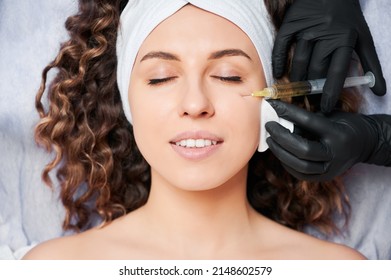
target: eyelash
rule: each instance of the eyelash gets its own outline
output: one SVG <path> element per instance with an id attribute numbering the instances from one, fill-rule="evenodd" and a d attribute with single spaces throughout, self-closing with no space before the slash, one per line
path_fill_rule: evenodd
<path id="1" fill-rule="evenodd" d="M 224 82 L 243 83 L 241 82 L 243 82 L 241 77 L 239 76 L 212 76 L 210 77 L 216 78 Z"/>
<path id="2" fill-rule="evenodd" d="M 211 77 L 218 79 L 224 82 L 240 83 L 243 82 L 241 77 L 239 76 L 218 76 L 212 75 Z M 150 79 L 148 83 L 148 85 L 155 86 L 153 85 L 158 85 L 172 80 L 176 78 L 177 77 L 165 77 L 167 78 L 154 79 Z"/>
<path id="3" fill-rule="evenodd" d="M 152 86 L 167 82 L 172 80 L 176 78 L 177 77 L 165 77 L 167 78 L 154 79 L 150 79 L 148 83 L 148 85 L 152 85 Z"/>

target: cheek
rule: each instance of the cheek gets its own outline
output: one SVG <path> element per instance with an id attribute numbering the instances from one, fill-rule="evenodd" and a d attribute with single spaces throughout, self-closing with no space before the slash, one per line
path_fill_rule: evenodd
<path id="1" fill-rule="evenodd" d="M 132 118 L 132 123 L 135 129 L 143 128 L 147 128 L 157 122 L 162 118 L 158 116 L 163 113 L 160 111 L 164 110 L 165 102 L 159 101 L 160 96 L 156 94 L 149 92 L 148 88 L 140 82 L 132 82 L 129 87 L 128 101 L 131 112 Z M 152 120 L 156 120 L 153 123 Z"/>
<path id="2" fill-rule="evenodd" d="M 245 115 L 241 121 L 242 135 L 245 135 L 242 138 L 246 145 L 249 145 L 250 149 L 255 151 L 258 147 L 260 134 L 260 100 L 250 100 L 246 102 L 245 111 Z"/>
<path id="3" fill-rule="evenodd" d="M 169 124 L 167 120 L 169 119 L 168 115 L 172 112 L 172 107 L 170 102 L 161 96 L 152 94 L 142 87 L 132 87 L 129 93 L 129 102 L 131 110 L 133 130 L 136 143 L 140 151 L 148 162 L 159 154 L 161 146 L 169 140 L 165 130 Z"/>
<path id="4" fill-rule="evenodd" d="M 152 136 L 153 127 L 150 126 L 154 125 L 152 121 L 154 117 L 154 112 L 152 106 L 147 106 L 149 102 L 144 90 L 137 86 L 137 84 L 129 87 L 129 93 L 128 97 L 132 118 L 132 122 L 134 135 L 137 145 L 142 153 L 143 155 L 144 146 L 148 144 L 149 140 Z"/>
<path id="5" fill-rule="evenodd" d="M 256 149 L 258 145 L 259 141 L 260 127 L 260 99 L 252 97 L 236 95 L 231 98 L 224 98 L 225 102 L 220 102 L 220 111 L 222 115 L 224 115 L 231 125 L 231 130 L 237 144 L 239 146 L 245 145 L 251 149 Z"/>

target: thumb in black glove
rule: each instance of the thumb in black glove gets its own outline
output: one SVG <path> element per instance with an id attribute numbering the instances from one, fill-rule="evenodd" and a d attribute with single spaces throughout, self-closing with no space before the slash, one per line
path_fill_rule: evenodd
<path id="1" fill-rule="evenodd" d="M 343 173 L 356 163 L 365 161 L 370 157 L 378 142 L 378 136 L 374 122 L 370 117 L 358 114 L 342 112 L 333 112 L 326 117 L 322 115 L 309 112 L 294 105 L 274 100 L 269 102 L 274 108 L 279 116 L 292 122 L 300 128 L 314 136 L 316 140 L 310 140 L 288 130 L 283 127 L 276 122 L 270 122 L 266 123 L 266 130 L 270 133 L 271 137 L 267 138 L 267 142 L 271 151 L 280 160 L 287 171 L 299 179 L 314 181 L 327 181 Z"/>
<path id="2" fill-rule="evenodd" d="M 349 67 L 354 49 L 361 61 L 364 72 L 370 71 L 374 74 L 376 82 L 372 90 L 376 95 L 384 95 L 386 91 L 386 85 L 370 31 L 364 17 L 358 0 L 317 0 L 294 0 L 285 16 L 281 27 L 277 35 L 273 51 L 273 73 L 276 78 L 280 78 L 284 74 L 291 43 L 296 42 L 291 71 L 291 81 L 322 78 L 327 77 L 321 102 L 321 108 L 323 112 L 330 112 L 335 105 L 341 92 Z"/>

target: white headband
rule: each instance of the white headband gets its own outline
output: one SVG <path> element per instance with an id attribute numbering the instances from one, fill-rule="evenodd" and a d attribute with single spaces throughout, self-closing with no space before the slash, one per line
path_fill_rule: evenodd
<path id="1" fill-rule="evenodd" d="M 143 42 L 156 26 L 187 4 L 191 4 L 197 7 L 215 14 L 227 19 L 243 30 L 251 40 L 255 47 L 262 63 L 267 85 L 270 86 L 274 81 L 272 73 L 271 57 L 274 39 L 274 27 L 272 24 L 263 0 L 247 0 L 243 1 L 233 0 L 152 0 L 130 0 L 121 14 L 120 23 L 120 27 L 117 38 L 117 81 L 125 114 L 130 123 L 132 120 L 128 98 L 128 90 L 132 68 L 139 49 Z M 262 124 L 260 144 L 258 150 L 263 151 L 267 149 L 266 138 L 266 130 Z M 270 105 L 266 102 L 262 100 L 263 107 L 268 107 L 274 111 Z M 261 111 L 262 116 L 266 113 L 266 109 Z M 278 116 L 277 119 L 272 119 L 278 121 Z"/>

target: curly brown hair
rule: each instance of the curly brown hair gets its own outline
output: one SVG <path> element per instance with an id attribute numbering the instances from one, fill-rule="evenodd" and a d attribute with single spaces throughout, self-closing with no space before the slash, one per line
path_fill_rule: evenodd
<path id="1" fill-rule="evenodd" d="M 40 115 L 41 119 L 36 127 L 35 136 L 37 142 L 48 150 L 55 152 L 55 157 L 43 170 L 42 178 L 48 186 L 53 186 L 49 172 L 55 171 L 61 187 L 61 198 L 66 210 L 66 215 L 63 225 L 64 229 L 70 229 L 78 231 L 91 227 L 92 217 L 97 213 L 105 224 L 145 204 L 148 198 L 150 186 L 150 168 L 136 146 L 131 125 L 125 118 L 116 81 L 116 40 L 119 23 L 119 16 L 127 1 L 121 0 L 79 0 L 79 13 L 68 18 L 65 24 L 71 38 L 63 44 L 56 58 L 43 70 L 41 86 L 36 97 L 36 107 Z M 349 206 L 340 178 L 324 183 L 315 183 L 298 180 L 286 172 L 278 160 L 269 152 L 255 154 L 250 161 L 247 192 L 249 201 L 257 211 L 289 227 L 300 230 L 307 224 L 317 225 L 323 232 L 330 233 L 337 229 L 332 218 L 335 209 L 347 218 Z M 275 25 L 278 29 L 285 10 L 292 0 L 269 1 L 264 0 Z M 57 74 L 47 91 L 49 105 L 46 110 L 42 102 L 48 80 L 48 72 L 53 69 L 57 69 Z M 354 107 L 350 97 L 339 102 L 347 111 Z M 303 103 L 303 99 L 299 99 L 298 103 Z"/>

